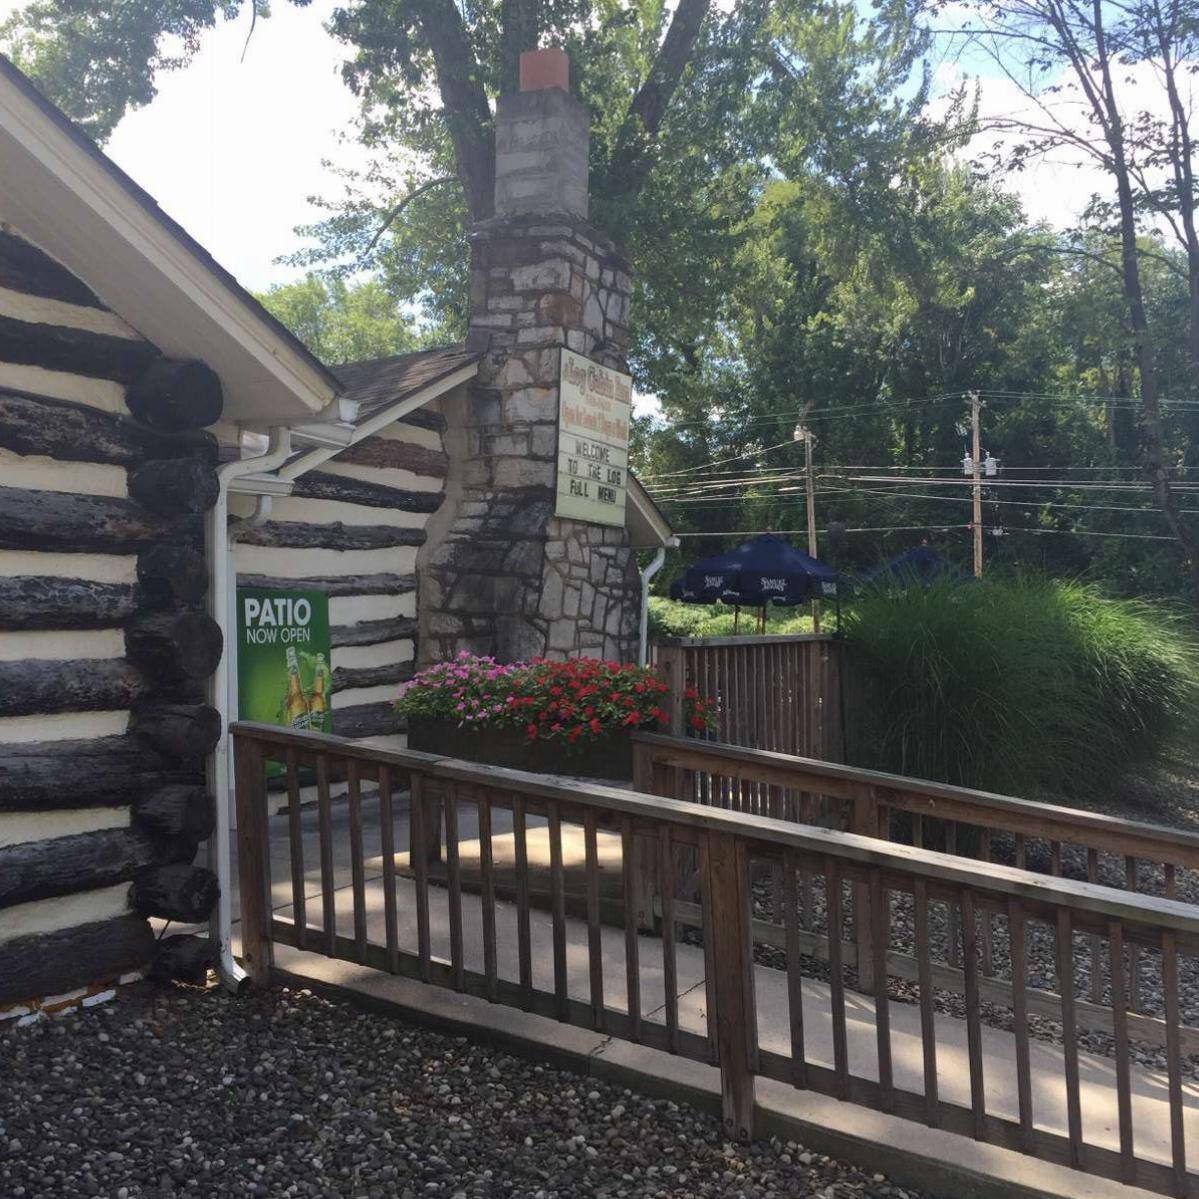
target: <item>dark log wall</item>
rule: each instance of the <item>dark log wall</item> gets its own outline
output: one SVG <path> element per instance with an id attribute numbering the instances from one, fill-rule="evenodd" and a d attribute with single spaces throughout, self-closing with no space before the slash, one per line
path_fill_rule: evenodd
<path id="1" fill-rule="evenodd" d="M 417 655 L 416 554 L 425 541 L 428 518 L 442 505 L 448 462 L 442 439 L 443 419 L 437 411 L 418 409 L 407 418 L 343 451 L 298 479 L 293 496 L 275 502 L 271 521 L 240 536 L 235 552 L 241 586 L 276 587 L 303 586 L 325 591 L 329 597 L 333 672 L 333 732 L 354 738 L 403 736 L 404 728 L 391 709 L 400 684 L 412 676 Z"/>
<path id="2" fill-rule="evenodd" d="M 213 806 L 204 782 L 204 760 L 220 729 L 216 713 L 204 703 L 205 684 L 223 652 L 218 628 L 205 613 L 207 572 L 203 556 L 203 515 L 216 499 L 217 441 L 206 428 L 221 415 L 220 381 L 204 364 L 171 361 L 106 308 L 89 287 L 10 229 L 0 229 L 0 286 L 7 314 L 0 319 L 0 773 L 0 1013 L 14 1005 L 113 979 L 147 965 L 154 945 L 147 915 L 202 920 L 215 898 L 216 877 L 193 863 L 198 843 L 212 831 Z"/>

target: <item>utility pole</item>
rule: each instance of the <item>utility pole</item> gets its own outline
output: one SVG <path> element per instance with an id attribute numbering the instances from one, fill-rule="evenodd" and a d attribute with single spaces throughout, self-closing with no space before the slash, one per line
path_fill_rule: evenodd
<path id="1" fill-rule="evenodd" d="M 802 427 L 802 433 L 805 449 L 805 478 L 808 543 L 808 554 L 814 558 L 818 558 L 815 511 L 815 497 L 813 463 L 813 436 L 810 428 Z M 820 609 L 819 600 L 813 599 L 811 603 L 813 630 L 816 634 L 820 632 Z"/>
<path id="2" fill-rule="evenodd" d="M 975 578 L 981 578 L 983 573 L 983 536 L 981 502 L 981 475 L 982 469 L 980 427 L 980 400 L 978 391 L 970 392 L 972 432 L 973 526 L 974 572 Z"/>

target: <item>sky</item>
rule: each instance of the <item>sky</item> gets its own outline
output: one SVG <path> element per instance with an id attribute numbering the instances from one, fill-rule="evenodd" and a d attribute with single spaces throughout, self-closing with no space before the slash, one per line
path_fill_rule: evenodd
<path id="1" fill-rule="evenodd" d="M 366 165 L 362 150 L 340 136 L 351 130 L 357 103 L 337 74 L 347 51 L 322 28 L 337 0 L 316 0 L 306 8 L 277 2 L 268 20 L 261 20 L 242 60 L 249 24 L 245 15 L 208 33 L 189 68 L 160 76 L 158 96 L 149 106 L 126 115 L 106 147 L 107 152 L 242 283 L 256 291 L 299 276 L 300 271 L 274 261 L 301 245 L 292 229 L 320 215 L 307 201 L 312 194 L 336 194 L 337 182 L 321 166 L 325 158 L 343 165 Z M 1060 226 L 1070 222 L 1104 181 L 1092 165 L 1056 159 L 1009 179 L 1008 185 L 1020 194 L 1029 218 Z M 967 74 L 981 79 L 983 114 L 1011 112 L 1019 103 L 1013 85 L 995 75 L 978 58 L 963 62 L 945 58 L 936 65 L 937 90 L 942 94 Z M 18 5 L 12 0 L 0 0 L 0 19 Z"/>

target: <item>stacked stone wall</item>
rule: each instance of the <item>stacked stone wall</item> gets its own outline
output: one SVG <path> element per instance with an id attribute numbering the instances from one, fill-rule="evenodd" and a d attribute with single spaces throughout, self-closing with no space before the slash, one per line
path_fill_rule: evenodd
<path id="1" fill-rule="evenodd" d="M 636 564 L 624 531 L 553 516 L 558 447 L 558 387 L 563 347 L 616 370 L 626 370 L 631 283 L 626 262 L 613 245 L 580 219 L 565 217 L 501 218 L 478 226 L 473 237 L 469 348 L 485 352 L 479 375 L 469 394 L 461 497 L 453 522 L 422 578 L 422 657 L 435 660 L 466 648 L 508 660 L 583 655 L 629 661 L 635 657 L 640 592 Z"/>

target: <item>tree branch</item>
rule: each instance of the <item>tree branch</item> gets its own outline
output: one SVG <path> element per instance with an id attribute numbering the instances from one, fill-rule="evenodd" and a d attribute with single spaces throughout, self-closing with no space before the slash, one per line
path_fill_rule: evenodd
<path id="1" fill-rule="evenodd" d="M 384 234 L 408 204 L 432 189 L 445 183 L 458 182 L 458 175 L 440 177 L 426 182 L 410 192 L 389 210 L 380 226 L 373 236 L 363 252 L 363 257 L 369 254 L 375 247 Z"/>
<path id="2" fill-rule="evenodd" d="M 456 165 L 465 190 L 471 218 L 477 221 L 491 216 L 494 210 L 494 172 L 495 158 L 492 118 L 483 82 L 483 72 L 473 52 L 459 9 L 453 0 L 414 0 L 413 7 L 434 58 L 440 96 L 455 155 Z"/>
<path id="3" fill-rule="evenodd" d="M 609 179 L 618 193 L 627 195 L 637 192 L 649 170 L 648 147 L 656 139 L 666 112 L 684 71 L 690 61 L 696 41 L 710 8 L 710 0 L 679 0 L 668 29 L 646 78 L 633 100 L 623 122 L 609 168 Z"/>

